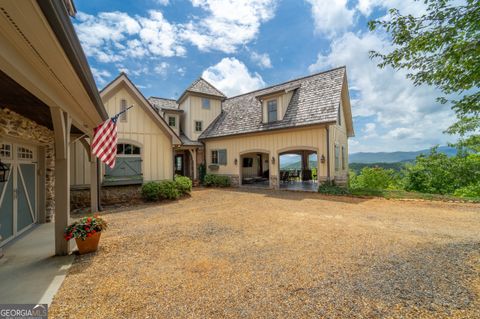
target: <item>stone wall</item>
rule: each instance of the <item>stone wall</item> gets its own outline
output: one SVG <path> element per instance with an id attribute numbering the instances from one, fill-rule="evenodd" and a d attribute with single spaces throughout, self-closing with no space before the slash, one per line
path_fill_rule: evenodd
<path id="1" fill-rule="evenodd" d="M 40 125 L 35 122 L 24 117 L 7 108 L 0 108 L 0 136 L 4 136 L 16 138 L 27 141 L 34 141 L 41 144 L 45 147 L 46 159 L 46 183 L 45 187 L 46 191 L 46 221 L 49 222 L 53 220 L 55 203 L 54 192 L 54 170 L 55 166 L 54 151 L 54 134 L 52 130 Z"/>
<path id="2" fill-rule="evenodd" d="M 127 185 L 123 186 L 101 186 L 101 206 L 125 206 L 142 202 L 141 189 L 141 185 Z M 76 188 L 72 188 L 70 192 L 71 200 L 71 210 L 74 211 L 82 210 L 90 208 L 90 189 L 87 187 L 82 189 Z"/>

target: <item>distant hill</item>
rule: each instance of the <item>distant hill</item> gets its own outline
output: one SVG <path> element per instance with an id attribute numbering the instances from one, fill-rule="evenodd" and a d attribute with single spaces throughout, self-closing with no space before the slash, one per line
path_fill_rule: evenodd
<path id="1" fill-rule="evenodd" d="M 391 163 L 411 161 L 415 160 L 416 157 L 421 154 L 429 154 L 430 149 L 424 149 L 426 150 L 403 152 L 362 152 L 349 154 L 349 163 Z M 442 146 L 438 148 L 438 152 L 444 153 L 449 156 L 456 156 L 456 149 L 451 147 Z"/>
<path id="2" fill-rule="evenodd" d="M 402 161 L 404 162 L 384 163 L 349 163 L 349 169 L 352 170 L 358 174 L 365 167 L 379 167 L 385 169 L 392 169 L 395 171 L 401 171 L 404 167 L 406 163 L 411 162 L 409 161 Z"/>
<path id="3" fill-rule="evenodd" d="M 300 170 L 301 168 L 301 162 L 299 161 L 295 161 L 297 162 L 293 162 L 284 164 L 282 162 L 281 167 L 281 169 L 292 170 Z M 316 167 L 317 167 L 317 161 L 315 160 L 310 160 L 310 164 L 309 162 L 311 168 Z"/>

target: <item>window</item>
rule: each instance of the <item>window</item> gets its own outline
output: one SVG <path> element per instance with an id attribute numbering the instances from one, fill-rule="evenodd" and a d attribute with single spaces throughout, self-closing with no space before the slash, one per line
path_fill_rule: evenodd
<path id="1" fill-rule="evenodd" d="M 127 101 L 125 99 L 121 99 L 120 104 L 120 112 L 125 111 L 127 108 Z M 120 115 L 120 121 L 123 122 L 127 122 L 127 112 L 125 112 Z"/>
<path id="2" fill-rule="evenodd" d="M 0 157 L 2 158 L 6 158 L 10 159 L 12 156 L 12 145 L 10 144 L 0 144 Z"/>
<path id="3" fill-rule="evenodd" d="M 339 171 L 340 166 L 339 155 L 339 146 L 337 145 L 336 144 L 334 148 L 335 152 L 335 171 Z"/>
<path id="4" fill-rule="evenodd" d="M 271 100 L 267 102 L 268 119 L 268 123 L 274 122 L 277 121 L 277 100 Z"/>
<path id="5" fill-rule="evenodd" d="M 169 126 L 174 127 L 176 127 L 176 117 L 172 116 L 169 116 L 168 118 L 168 122 Z"/>
<path id="6" fill-rule="evenodd" d="M 342 170 L 345 170 L 346 168 L 346 161 L 345 146 L 342 146 L 341 148 L 342 164 Z"/>
<path id="7" fill-rule="evenodd" d="M 253 158 L 243 158 L 243 166 L 244 168 L 253 167 Z"/>
<path id="8" fill-rule="evenodd" d="M 17 151 L 17 155 L 18 159 L 33 159 L 33 151 L 27 148 L 23 147 L 18 147 Z"/>
<path id="9" fill-rule="evenodd" d="M 210 99 L 204 98 L 202 98 L 202 108 L 205 109 L 209 110 L 210 108 Z"/>
<path id="10" fill-rule="evenodd" d="M 140 155 L 140 147 L 130 144 L 123 143 L 121 144 L 117 144 L 117 155 Z"/>
<path id="11" fill-rule="evenodd" d="M 195 131 L 197 132 L 201 132 L 202 130 L 202 122 L 200 121 L 195 121 Z"/>
<path id="12" fill-rule="evenodd" d="M 211 156 L 212 154 L 211 162 L 212 164 L 227 165 L 227 151 L 224 149 L 220 150 L 212 150 Z"/>

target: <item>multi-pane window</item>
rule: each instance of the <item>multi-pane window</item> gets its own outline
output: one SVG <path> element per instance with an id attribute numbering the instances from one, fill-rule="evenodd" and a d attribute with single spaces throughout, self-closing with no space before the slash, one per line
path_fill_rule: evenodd
<path id="1" fill-rule="evenodd" d="M 18 159 L 33 159 L 33 151 L 30 149 L 23 147 L 18 147 L 17 151 L 17 155 Z"/>
<path id="2" fill-rule="evenodd" d="M 342 170 L 345 170 L 346 168 L 346 161 L 345 146 L 342 146 L 341 148 L 342 164 Z"/>
<path id="3" fill-rule="evenodd" d="M 339 155 L 340 157 L 339 150 L 339 146 L 337 145 L 336 144 L 334 148 L 335 154 L 335 170 L 338 171 L 339 171 L 340 166 L 340 162 Z"/>
<path id="4" fill-rule="evenodd" d="M 140 153 L 140 147 L 130 144 L 122 143 L 121 144 L 117 144 L 117 155 L 139 155 Z"/>
<path id="5" fill-rule="evenodd" d="M 124 111 L 127 109 L 127 101 L 125 99 L 121 99 L 120 104 L 120 111 L 124 113 L 122 113 L 120 116 L 120 121 L 123 122 L 127 122 L 127 112 L 123 112 Z"/>
<path id="6" fill-rule="evenodd" d="M 202 108 L 205 109 L 210 109 L 210 99 L 206 98 L 202 98 Z"/>
<path id="7" fill-rule="evenodd" d="M 0 157 L 2 158 L 6 158 L 10 159 L 12 156 L 12 145 L 10 144 L 0 144 Z"/>
<path id="8" fill-rule="evenodd" d="M 200 121 L 195 121 L 195 131 L 197 132 L 201 132 L 202 130 L 202 122 Z"/>
<path id="9" fill-rule="evenodd" d="M 271 100 L 267 102 L 268 121 L 269 123 L 277 121 L 277 100 Z"/>
<path id="10" fill-rule="evenodd" d="M 337 121 L 339 126 L 343 125 L 342 124 L 341 119 L 341 105 L 339 105 L 338 116 L 337 114 L 338 119 Z"/>
<path id="11" fill-rule="evenodd" d="M 169 126 L 174 127 L 176 127 L 176 117 L 172 116 L 169 116 L 168 118 L 168 122 Z"/>
<path id="12" fill-rule="evenodd" d="M 223 165 L 227 165 L 227 153 L 226 149 L 222 149 L 220 150 L 212 150 L 211 156 L 211 163 L 214 164 Z"/>

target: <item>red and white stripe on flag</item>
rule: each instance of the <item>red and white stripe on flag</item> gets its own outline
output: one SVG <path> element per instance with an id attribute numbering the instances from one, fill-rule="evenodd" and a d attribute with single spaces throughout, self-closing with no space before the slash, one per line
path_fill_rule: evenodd
<path id="1" fill-rule="evenodd" d="M 117 134 L 117 129 L 116 118 L 112 119 L 110 118 L 104 122 L 94 129 L 94 136 L 93 141 L 91 146 L 92 150 L 92 154 L 99 158 L 100 160 L 111 168 L 115 167 L 115 162 L 117 150 L 117 143 L 118 139 Z"/>

